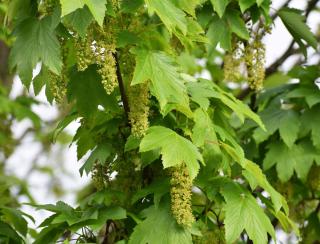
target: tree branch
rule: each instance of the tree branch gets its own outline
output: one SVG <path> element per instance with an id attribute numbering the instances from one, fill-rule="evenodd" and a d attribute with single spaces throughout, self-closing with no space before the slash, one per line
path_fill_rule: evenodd
<path id="1" fill-rule="evenodd" d="M 10 83 L 10 76 L 8 72 L 8 63 L 9 51 L 9 47 L 2 41 L 0 41 L 0 81 L 4 86 L 8 86 Z"/>
<path id="2" fill-rule="evenodd" d="M 130 111 L 129 106 L 128 99 L 125 92 L 125 88 L 123 79 L 121 73 L 119 61 L 118 57 L 118 53 L 117 52 L 112 55 L 114 56 L 116 63 L 116 71 L 118 83 L 120 91 L 121 97 L 123 104 L 124 109 L 125 111 L 127 119 Z"/>
<path id="3" fill-rule="evenodd" d="M 266 71 L 266 75 L 269 75 L 275 72 L 281 66 L 283 62 L 287 60 L 291 55 L 296 53 L 298 51 L 295 49 L 293 49 L 295 41 L 293 39 L 292 41 L 286 51 L 285 51 L 281 57 L 280 57 L 273 63 L 268 67 Z M 305 17 L 307 18 L 315 7 L 319 0 L 311 0 L 308 4 L 305 11 Z"/>
<path id="4" fill-rule="evenodd" d="M 292 55 L 298 52 L 297 51 L 297 50 L 293 48 L 295 43 L 295 42 L 293 39 L 289 46 L 283 54 L 269 66 L 266 70 L 266 74 L 267 76 L 272 74 L 277 71 L 280 66 Z M 320 0 L 310 0 L 305 10 L 305 14 L 306 20 L 308 17 L 319 1 Z M 248 87 L 240 92 L 237 96 L 238 99 L 242 100 L 248 96 L 252 91 L 253 90 L 249 88 L 251 87 Z M 291 1 L 287 1 L 280 9 L 283 7 L 287 6 L 290 2 Z M 279 15 L 276 14 L 271 17 L 274 19 Z"/>
<path id="5" fill-rule="evenodd" d="M 267 76 L 277 71 L 280 66 L 293 54 L 297 52 L 295 51 L 297 50 L 293 49 L 295 41 L 293 40 L 290 44 L 285 52 L 284 52 L 282 56 L 281 56 L 270 65 L 266 70 L 266 74 Z"/>

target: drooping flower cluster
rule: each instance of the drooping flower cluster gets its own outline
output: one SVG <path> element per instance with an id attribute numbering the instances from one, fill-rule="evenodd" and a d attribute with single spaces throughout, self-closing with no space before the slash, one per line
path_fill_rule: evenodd
<path id="1" fill-rule="evenodd" d="M 263 82 L 265 78 L 265 46 L 262 41 L 263 34 L 271 31 L 265 26 L 259 25 L 256 31 L 250 30 L 251 36 L 248 41 L 241 41 L 234 37 L 232 43 L 232 50 L 226 53 L 224 57 L 224 79 L 229 82 L 231 81 L 235 82 L 241 80 L 241 78 L 245 78 L 248 82 L 251 89 L 258 91 L 263 88 Z"/>
<path id="2" fill-rule="evenodd" d="M 64 79 L 60 76 L 56 74 L 51 71 L 49 71 L 48 76 L 49 86 L 50 84 L 50 90 L 53 96 L 53 97 L 58 104 L 62 104 L 64 99 L 66 95 L 67 90 L 66 87 L 66 83 Z"/>
<path id="3" fill-rule="evenodd" d="M 67 92 L 68 75 L 67 74 L 67 61 L 69 50 L 67 46 L 66 39 L 65 41 L 62 37 L 60 40 L 61 48 L 62 63 L 63 62 L 61 73 L 58 75 L 51 71 L 49 71 L 48 76 L 49 85 L 51 93 L 52 93 L 53 97 L 58 104 L 63 104 L 63 102 L 66 96 Z"/>
<path id="4" fill-rule="evenodd" d="M 229 81 L 237 81 L 242 77 L 240 68 L 241 64 L 243 61 L 243 52 L 241 48 L 241 43 L 234 39 L 232 44 L 232 48 L 231 52 L 226 53 L 224 57 L 224 64 L 223 68 L 224 72 L 224 80 Z"/>
<path id="5" fill-rule="evenodd" d="M 87 34 L 84 38 L 78 37 L 75 45 L 77 58 L 78 62 L 78 70 L 81 71 L 85 70 L 88 66 L 94 63 L 98 65 L 98 72 L 101 76 L 103 85 L 107 93 L 107 94 L 111 94 L 118 85 L 116 70 L 116 63 L 115 56 L 116 52 L 115 37 L 114 31 L 112 28 L 114 20 L 110 19 L 105 21 L 106 22 L 103 28 L 96 25 L 91 26 Z"/>
<path id="6" fill-rule="evenodd" d="M 104 166 L 99 163 L 95 163 L 93 168 L 92 171 L 92 179 L 94 187 L 99 191 L 103 189 L 104 189 L 105 185 L 105 180 L 106 178 L 104 172 Z"/>
<path id="7" fill-rule="evenodd" d="M 148 114 L 149 116 L 149 88 L 148 83 L 144 83 L 129 87 L 129 108 L 130 106 L 129 118 L 131 126 L 131 131 L 132 135 L 138 138 L 140 138 L 144 136 L 146 132 L 149 127 Z"/>
<path id="8" fill-rule="evenodd" d="M 171 196 L 171 209 L 172 213 L 176 220 L 178 224 L 187 227 L 191 227 L 191 226 L 195 219 L 192 213 L 192 206 L 191 202 L 192 192 L 192 181 L 190 178 L 189 173 L 185 165 L 174 168 L 171 177 L 171 188 L 170 192 Z"/>
<path id="9" fill-rule="evenodd" d="M 84 38 L 80 37 L 77 37 L 75 41 L 75 47 L 77 59 L 77 67 L 79 71 L 84 71 L 88 66 L 94 62 L 94 54 L 92 51 L 92 47 L 91 47 L 93 39 L 91 37 L 89 33 Z"/>
<path id="10" fill-rule="evenodd" d="M 102 83 L 107 93 L 107 94 L 111 94 L 117 86 L 118 84 L 116 70 L 116 61 L 114 56 L 116 52 L 114 44 L 109 44 L 103 41 L 99 41 L 96 45 L 96 62 L 99 66 L 98 73 L 101 75 L 102 79 Z"/>
<path id="11" fill-rule="evenodd" d="M 263 35 L 257 34 L 255 38 L 250 45 L 246 45 L 245 52 L 245 64 L 246 62 L 248 81 L 251 89 L 258 91 L 262 89 L 263 87 L 263 82 L 265 78 L 265 47 L 261 40 Z"/>

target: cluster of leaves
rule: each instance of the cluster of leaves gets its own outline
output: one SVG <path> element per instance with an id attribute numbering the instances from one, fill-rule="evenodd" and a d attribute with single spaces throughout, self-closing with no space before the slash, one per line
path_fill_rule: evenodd
<path id="1" fill-rule="evenodd" d="M 296 68 L 286 75 L 275 76 L 279 80 L 297 78 L 302 82 L 269 89 L 259 95 L 255 106 L 262 119 L 243 102 L 239 100 L 230 92 L 225 91 L 218 72 L 220 64 L 214 60 L 224 55 L 216 48 L 218 44 L 225 51 L 231 50 L 233 40 L 249 41 L 251 34 L 245 23 L 269 26 L 272 22 L 269 12 L 270 0 L 207 1 L 203 0 L 138 0 L 134 1 L 124 0 L 62 0 L 58 1 L 12 0 L 9 5 L 8 17 L 14 25 L 12 49 L 10 55 L 10 68 L 18 74 L 27 89 L 33 88 L 37 95 L 44 85 L 48 101 L 54 101 L 52 74 L 66 81 L 66 99 L 59 106 L 70 105 L 69 113 L 60 121 L 54 134 L 55 139 L 72 121 L 79 120 L 80 125 L 73 139 L 79 160 L 89 154 L 79 173 L 93 174 L 95 189 L 89 188 L 76 209 L 60 201 L 55 205 L 33 205 L 54 213 L 41 223 L 38 230 L 29 233 L 36 243 L 68 242 L 93 243 L 232 243 L 249 239 L 256 243 L 266 243 L 271 239 L 276 239 L 275 230 L 276 225 L 288 232 L 294 230 L 298 236 L 299 231 L 295 222 L 289 218 L 289 208 L 296 213 L 297 199 L 305 205 L 306 193 L 317 203 L 319 188 L 310 185 L 308 178 L 312 172 L 311 167 L 317 168 L 320 161 L 317 155 L 320 142 L 317 132 L 316 119 L 319 100 L 314 81 L 319 75 L 318 67 Z M 88 37 L 90 30 L 102 30 L 113 23 L 116 52 L 114 56 L 116 62 L 118 87 L 110 94 L 106 94 L 98 68 L 94 61 L 84 70 L 78 70 L 77 40 Z M 192 209 L 195 221 L 191 227 L 179 226 L 170 209 L 170 168 L 176 168 L 185 165 L 193 185 L 192 194 Z M 130 133 L 128 99 L 130 86 L 147 83 L 150 88 L 149 128 L 145 136 L 138 138 Z M 0 222 L 5 227 L 0 229 L 0 236 L 8 243 L 22 243 L 27 233 L 25 214 L 4 205 L 1 209 Z M 317 41 L 298 14 L 297 10 L 287 8 L 280 11 L 279 16 L 303 51 L 309 45 L 316 48 Z M 312 213 L 300 211 L 309 218 L 310 225 L 303 225 L 303 237 L 316 241 L 319 206 Z M 207 60 L 206 68 L 212 73 L 212 80 L 196 78 L 196 73 L 202 69 L 197 63 L 198 58 Z M 41 72 L 33 78 L 33 68 L 41 61 Z M 286 192 L 282 186 L 290 180 L 290 188 L 302 190 Z M 99 39 L 99 32 L 91 31 L 93 40 L 92 47 Z M 296 222 L 303 223 L 305 218 L 293 218 Z M 17 102 L 10 101 L 10 108 L 18 106 Z M 132 64 L 130 57 L 134 59 L 132 72 L 127 66 Z M 289 205 L 283 196 L 279 192 L 288 197 Z"/>
<path id="2" fill-rule="evenodd" d="M 319 239 L 316 229 L 319 225 L 318 213 L 319 209 L 319 152 L 319 137 L 317 125 L 319 108 L 319 89 L 316 83 L 320 71 L 318 66 L 310 66 L 306 67 L 296 66 L 286 74 L 278 73 L 271 76 L 266 80 L 266 84 L 274 83 L 262 94 L 258 96 L 256 105 L 260 115 L 268 130 L 264 131 L 251 125 L 246 126 L 239 130 L 239 134 L 243 141 L 243 145 L 251 159 L 260 162 L 267 175 L 274 183 L 275 188 L 285 196 L 291 210 L 291 215 L 293 220 L 303 226 L 303 222 L 307 220 L 310 224 L 307 227 L 302 227 L 303 237 L 306 242 L 313 242 Z M 298 79 L 300 83 L 292 84 L 282 84 L 291 79 Z M 281 84 L 276 86 L 273 84 Z"/>

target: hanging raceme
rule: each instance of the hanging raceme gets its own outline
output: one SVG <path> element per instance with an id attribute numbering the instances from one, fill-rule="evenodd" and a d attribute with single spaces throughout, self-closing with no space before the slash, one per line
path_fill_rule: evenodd
<path id="1" fill-rule="evenodd" d="M 171 183 L 170 195 L 171 193 L 171 209 L 172 213 L 176 220 L 178 224 L 186 227 L 190 227 L 195 220 L 195 219 L 192 213 L 191 203 L 192 191 L 192 181 L 190 178 L 187 167 L 184 164 L 178 167 L 174 167 L 172 171 L 170 185 Z"/>
<path id="2" fill-rule="evenodd" d="M 116 52 L 116 48 L 115 33 L 112 27 L 117 24 L 114 19 L 108 19 L 104 25 L 104 28 L 102 29 L 98 26 L 99 37 L 95 44 L 95 52 L 96 62 L 99 67 L 98 72 L 102 78 L 102 83 L 107 94 L 111 94 L 118 85 L 116 70 L 116 62 L 115 58 Z"/>
<path id="3" fill-rule="evenodd" d="M 131 131 L 132 135 L 138 138 L 140 138 L 144 136 L 149 127 L 148 114 L 149 116 L 149 88 L 148 83 L 144 83 L 142 84 L 135 85 L 129 87 L 129 92 L 128 92 L 130 112 L 129 113 L 129 118 L 131 127 Z"/>
<path id="4" fill-rule="evenodd" d="M 99 163 L 95 163 L 95 164 L 93 168 L 91 173 L 92 173 L 91 177 L 93 182 L 93 184 L 98 191 L 104 189 L 105 185 L 106 177 L 104 173 L 104 166 Z"/>
<path id="5" fill-rule="evenodd" d="M 105 21 L 103 28 L 95 24 L 91 25 L 85 37 L 77 37 L 75 47 L 78 61 L 77 65 L 79 71 L 84 71 L 89 65 L 94 63 L 98 65 L 98 72 L 101 76 L 102 80 L 101 81 L 107 93 L 107 94 L 111 94 L 118 85 L 116 70 L 116 61 L 114 56 L 116 55 L 116 48 L 115 33 L 112 27 L 116 24 L 114 19 L 110 18 Z"/>
<path id="6" fill-rule="evenodd" d="M 93 55 L 91 44 L 92 46 L 93 39 L 91 35 L 93 33 L 89 32 L 88 32 L 85 37 L 75 36 L 75 46 L 77 61 L 77 67 L 79 71 L 84 71 L 89 65 L 93 63 L 94 57 L 94 53 Z"/>
<path id="7" fill-rule="evenodd" d="M 252 37 L 250 41 L 245 44 L 245 46 L 244 57 L 247 69 L 247 77 L 249 84 L 250 88 L 257 91 L 261 90 L 263 87 L 263 82 L 265 78 L 265 47 L 262 41 L 263 33 L 265 33 L 264 28 L 259 28 L 254 34 L 252 31 Z"/>
<path id="8" fill-rule="evenodd" d="M 231 51 L 226 53 L 224 57 L 224 64 L 223 68 L 224 74 L 224 80 L 227 81 L 237 81 L 242 77 L 241 70 L 241 64 L 243 61 L 243 51 L 241 47 L 242 42 L 241 42 L 235 37 L 234 36 L 232 43 L 232 49 Z"/>

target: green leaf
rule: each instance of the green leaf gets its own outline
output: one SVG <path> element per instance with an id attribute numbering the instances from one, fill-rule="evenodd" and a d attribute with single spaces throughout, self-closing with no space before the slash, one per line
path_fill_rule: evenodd
<path id="1" fill-rule="evenodd" d="M 53 137 L 52 135 L 53 141 L 56 141 L 57 138 L 62 131 L 71 123 L 78 118 L 78 114 L 76 113 L 71 113 L 61 120 L 59 122 L 57 126 L 53 132 Z"/>
<path id="2" fill-rule="evenodd" d="M 76 100 L 76 106 L 78 110 L 81 115 L 89 116 L 98 110 L 98 105 L 102 105 L 106 110 L 110 110 L 117 109 L 117 102 L 113 96 L 108 96 L 103 87 L 100 81 L 101 79 L 99 75 L 97 74 L 95 66 L 90 66 L 89 68 L 82 72 L 73 71 L 70 76 L 70 81 L 68 84 L 68 97 L 69 101 Z"/>
<path id="3" fill-rule="evenodd" d="M 248 40 L 250 37 L 249 33 L 247 29 L 244 21 L 242 17 L 241 16 L 239 11 L 232 10 L 228 10 L 225 15 L 226 19 L 227 22 L 230 27 L 231 32 L 234 33 L 241 38 L 245 40 Z"/>
<path id="4" fill-rule="evenodd" d="M 219 145 L 219 141 L 218 141 L 216 129 L 214 124 L 208 113 L 202 109 L 198 108 L 194 113 L 194 120 L 195 124 L 192 130 L 192 134 L 191 136 L 193 143 L 199 147 L 203 147 L 203 151 L 202 154 L 205 160 L 210 160 L 210 157 L 216 157 L 216 155 L 221 153 L 221 151 Z"/>
<path id="5" fill-rule="evenodd" d="M 310 108 L 314 106 L 315 105 L 320 103 L 320 94 L 319 89 L 315 86 L 317 85 L 313 85 L 311 86 L 301 86 L 293 90 L 286 95 L 286 97 L 291 98 L 304 98 Z"/>
<path id="6" fill-rule="evenodd" d="M 218 86 L 212 82 L 212 84 L 213 88 L 218 92 L 215 92 L 213 97 L 217 99 L 218 99 L 232 110 L 239 118 L 243 123 L 246 116 L 248 118 L 255 122 L 260 126 L 262 130 L 265 130 L 265 126 L 258 115 L 251 110 L 246 104 L 236 98 L 230 93 L 224 91 Z"/>
<path id="7" fill-rule="evenodd" d="M 298 11 L 295 9 L 288 8 L 284 8 L 279 11 L 278 15 L 279 15 L 282 21 L 295 40 L 299 45 L 306 57 L 307 53 L 306 52 L 306 46 L 302 41 L 302 40 L 306 41 L 307 44 L 311 46 L 316 50 L 317 50 L 318 43 L 317 40 L 314 35 L 310 30 L 308 26 L 304 23 L 304 18 L 300 11 Z"/>
<path id="8" fill-rule="evenodd" d="M 4 207 L 0 208 L 0 209 L 5 218 L 11 223 L 12 223 L 14 227 L 21 235 L 26 236 L 28 228 L 28 224 L 26 220 L 22 217 L 22 212 L 18 210 L 12 208 Z"/>
<path id="9" fill-rule="evenodd" d="M 203 162 L 202 156 L 199 152 L 196 146 L 194 145 L 188 140 L 170 129 L 160 126 L 152 126 L 148 131 L 146 136 L 142 140 L 140 146 L 140 151 L 144 152 L 160 148 L 162 156 L 162 161 L 164 168 L 166 168 L 181 165 L 179 164 L 185 163 L 188 169 L 191 178 L 194 179 L 198 173 L 200 166 L 198 161 Z"/>
<path id="10" fill-rule="evenodd" d="M 93 16 L 100 26 L 104 25 L 103 24 L 104 19 L 106 10 L 106 0 L 60 0 L 62 12 L 62 16 L 68 15 L 69 14 L 77 10 L 77 9 L 82 8 L 83 8 L 86 4 Z"/>
<path id="11" fill-rule="evenodd" d="M 271 168 L 272 166 L 276 164 L 276 167 L 278 175 L 281 181 L 285 182 L 289 180 L 293 174 L 294 172 L 294 166 L 296 163 L 295 153 L 293 153 L 295 148 L 293 148 L 289 149 L 286 145 L 280 142 L 276 142 L 278 143 L 273 143 L 268 146 L 269 149 L 263 162 L 264 169 L 267 170 Z"/>
<path id="12" fill-rule="evenodd" d="M 44 85 L 45 87 L 45 93 L 47 101 L 52 104 L 54 99 L 52 92 L 50 80 L 49 71 L 47 67 L 43 66 L 42 65 L 40 73 L 34 78 L 32 83 L 34 89 L 35 95 L 38 95 L 43 87 Z"/>
<path id="13" fill-rule="evenodd" d="M 154 194 L 154 204 L 157 209 L 158 207 L 162 196 L 169 192 L 170 186 L 170 182 L 168 178 L 161 178 L 155 180 L 149 185 L 140 190 L 133 195 L 132 200 L 131 198 L 132 203 L 134 203 L 143 198 L 151 194 Z"/>
<path id="14" fill-rule="evenodd" d="M 141 6 L 143 6 L 144 1 L 142 0 L 134 0 L 136 1 L 128 0 L 122 0 L 121 3 L 121 12 L 128 13 L 133 13 L 138 10 Z"/>
<path id="15" fill-rule="evenodd" d="M 41 61 L 54 73 L 59 74 L 61 70 L 62 66 L 59 43 L 54 32 L 58 23 L 52 15 L 39 20 L 39 19 L 33 17 L 23 20 L 16 28 L 14 34 L 16 38 L 11 51 L 10 58 L 10 67 L 12 68 L 17 67 L 17 72 L 24 83 L 28 85 L 32 78 L 32 72 L 38 62 Z"/>
<path id="16" fill-rule="evenodd" d="M 125 150 L 125 152 L 133 150 L 138 148 L 140 144 L 141 140 L 141 139 L 136 137 L 132 135 L 130 135 L 127 140 L 125 146 L 124 152 Z"/>
<path id="17" fill-rule="evenodd" d="M 256 0 L 258 6 L 262 5 L 264 2 L 268 2 L 269 0 L 268 1 L 264 0 Z M 269 3 L 270 5 L 270 2 Z"/>
<path id="18" fill-rule="evenodd" d="M 217 143 L 215 144 L 218 145 L 218 141 L 214 127 L 213 123 L 207 112 L 199 108 L 194 113 L 194 117 L 195 125 L 193 128 L 192 140 L 196 146 L 201 147 L 208 143 L 211 144 Z"/>
<path id="19" fill-rule="evenodd" d="M 0 220 L 0 237 L 4 236 L 5 237 L 9 238 L 10 242 L 3 242 L 6 243 L 20 244 L 25 242 L 23 240 L 16 231 L 8 224 Z"/>
<path id="20" fill-rule="evenodd" d="M 146 219 L 136 226 L 129 240 L 129 244 L 191 244 L 192 241 L 191 233 L 186 229 L 177 225 L 176 220 L 172 217 L 169 204 L 160 204 L 159 208 L 152 206 L 144 211 L 145 216 L 146 214 Z"/>
<path id="21" fill-rule="evenodd" d="M 83 6 L 85 7 L 77 9 L 75 11 L 65 16 L 64 15 L 63 21 L 66 25 L 72 27 L 79 35 L 83 37 L 86 35 L 87 29 L 93 20 L 93 17 L 90 11 L 87 6 Z"/>
<path id="22" fill-rule="evenodd" d="M 243 175 L 248 179 L 252 189 L 253 190 L 258 186 L 262 187 L 270 196 L 274 206 L 275 213 L 279 212 L 282 207 L 287 214 L 289 213 L 289 209 L 286 201 L 284 197 L 274 189 L 267 179 L 258 165 L 248 160 L 246 160 L 242 163 L 242 167 L 246 170 L 243 171 Z M 250 180 L 254 179 L 254 182 L 250 181 Z M 250 178 L 247 177 L 249 176 Z"/>
<path id="23" fill-rule="evenodd" d="M 296 161 L 295 170 L 299 178 L 304 181 L 307 180 L 308 175 L 312 165 L 315 161 L 319 166 L 320 164 L 320 149 L 316 148 L 313 146 L 311 141 L 307 139 L 304 140 L 299 142 L 297 146 L 298 148 L 298 152 L 296 156 Z"/>
<path id="24" fill-rule="evenodd" d="M 286 75 L 281 72 L 277 72 L 270 75 L 265 79 L 264 83 L 264 87 L 267 88 L 271 88 L 279 86 L 289 82 L 291 78 L 290 76 Z"/>
<path id="25" fill-rule="evenodd" d="M 187 17 L 187 26 L 188 32 L 186 36 L 180 33 L 176 33 L 177 38 L 178 38 L 183 45 L 187 50 L 191 50 L 194 48 L 195 48 L 194 42 L 207 43 L 208 43 L 208 41 L 204 34 L 205 33 L 200 24 L 191 17 Z"/>
<path id="26" fill-rule="evenodd" d="M 151 81 L 151 92 L 155 95 L 159 102 L 162 112 L 164 115 L 174 108 L 185 113 L 187 115 L 191 116 L 191 112 L 189 106 L 189 101 L 184 82 L 180 76 L 177 69 L 173 64 L 172 59 L 163 52 L 158 52 L 142 49 L 135 49 L 136 59 L 136 67 L 134 73 L 133 79 L 131 85 L 143 83 L 149 80 Z"/>
<path id="27" fill-rule="evenodd" d="M 95 163 L 99 163 L 103 165 L 107 159 L 111 154 L 112 150 L 112 147 L 110 143 L 105 143 L 98 145 L 90 155 L 89 157 L 80 169 L 80 175 L 82 176 L 84 170 L 88 176 L 93 167 Z"/>
<path id="28" fill-rule="evenodd" d="M 287 145 L 289 147 L 293 146 L 294 143 L 298 137 L 299 129 L 301 124 L 299 116 L 295 111 L 290 109 L 286 110 L 284 109 L 280 109 L 276 107 L 270 107 L 262 112 L 260 115 L 263 121 L 266 126 L 266 130 L 264 131 L 259 128 L 255 130 L 253 136 L 256 142 L 260 143 L 266 140 L 269 136 L 273 134 L 278 130 L 279 130 L 280 135 L 283 140 Z"/>
<path id="29" fill-rule="evenodd" d="M 218 100 L 223 104 L 230 108 L 238 117 L 243 123 L 246 118 L 252 119 L 255 123 L 256 122 L 264 131 L 265 127 L 259 116 L 252 111 L 246 104 L 236 98 L 230 93 L 226 92 L 219 87 L 211 81 L 203 79 L 199 79 L 198 83 L 191 83 L 187 84 L 190 95 L 192 100 L 199 104 L 203 109 L 207 109 L 210 103 L 208 98 L 215 98 L 213 104 L 217 105 L 216 101 Z"/>
<path id="30" fill-rule="evenodd" d="M 120 207 L 109 207 L 100 209 L 97 217 L 96 220 L 92 221 L 89 222 L 89 225 L 92 229 L 97 231 L 101 229 L 105 224 L 107 220 L 118 220 L 127 218 L 127 214 L 126 210 Z"/>
<path id="31" fill-rule="evenodd" d="M 197 6 L 201 3 L 201 0 L 172 0 L 176 6 L 183 10 L 189 14 L 194 17 L 196 16 L 195 10 Z"/>
<path id="32" fill-rule="evenodd" d="M 141 42 L 141 39 L 135 34 L 126 30 L 119 32 L 117 36 L 117 47 L 120 48 L 124 47 L 128 45 L 133 45 L 137 44 Z"/>
<path id="33" fill-rule="evenodd" d="M 62 11 L 62 17 L 71 13 L 78 9 L 83 7 L 85 4 L 84 0 L 60 0 L 61 7 Z"/>
<path id="34" fill-rule="evenodd" d="M 223 16 L 226 8 L 229 3 L 229 0 L 211 0 L 211 2 L 215 11 L 217 12 L 220 18 Z"/>
<path id="35" fill-rule="evenodd" d="M 256 3 L 256 0 L 239 0 L 239 5 L 242 13 L 246 12 L 244 11 L 246 10 Z"/>
<path id="36" fill-rule="evenodd" d="M 149 13 L 156 13 L 162 21 L 169 31 L 170 33 L 175 32 L 179 29 L 185 36 L 187 32 L 187 23 L 185 13 L 180 9 L 175 6 L 171 1 L 167 0 L 144 0 L 147 5 Z"/>
<path id="37" fill-rule="evenodd" d="M 294 146 L 293 145 L 296 140 L 298 136 L 300 125 L 301 124 L 299 116 L 295 113 L 291 111 L 290 111 L 285 115 L 287 116 L 282 117 L 281 121 L 277 122 L 279 123 L 279 132 L 281 137 L 288 147 Z"/>
<path id="38" fill-rule="evenodd" d="M 52 224 L 49 226 L 45 228 L 43 228 L 37 236 L 34 242 L 32 243 L 36 244 L 51 243 L 55 243 L 63 234 L 66 230 L 67 229 L 67 225 L 66 223 L 63 223 L 59 224 Z"/>
<path id="39" fill-rule="evenodd" d="M 275 233 L 272 225 L 269 219 L 262 209 L 258 204 L 256 199 L 246 190 L 237 184 L 232 182 L 231 182 L 224 186 L 222 194 L 226 200 L 225 211 L 225 218 L 224 222 L 226 231 L 226 239 L 227 243 L 232 243 L 236 241 L 244 230 L 246 231 L 249 237 L 255 244 L 266 243 L 268 242 L 268 233 L 275 239 Z"/>
<path id="40" fill-rule="evenodd" d="M 311 138 L 314 146 L 318 148 L 320 148 L 320 125 L 319 127 L 320 121 L 320 115 L 319 111 L 320 105 L 316 105 L 318 106 L 314 106 L 310 109 L 305 111 L 302 116 L 301 119 L 302 124 L 301 128 L 303 128 L 303 130 L 310 131 L 311 133 Z"/>
<path id="41" fill-rule="evenodd" d="M 294 147 L 289 148 L 284 144 L 280 142 L 274 142 L 268 146 L 269 150 L 267 153 L 263 163 L 264 169 L 267 170 L 276 165 L 276 169 L 280 180 L 284 182 L 288 181 L 292 176 L 295 171 L 300 179 L 305 180 L 314 161 L 318 163 L 320 162 L 320 157 L 318 156 L 319 150 L 315 149 L 310 142 L 303 141 L 298 144 L 293 146 Z"/>
<path id="42" fill-rule="evenodd" d="M 207 37 L 209 40 L 213 48 L 215 48 L 218 43 L 220 43 L 221 47 L 227 50 L 231 50 L 231 34 L 234 33 L 241 38 L 245 40 L 248 40 L 250 36 L 245 24 L 244 20 L 240 16 L 240 12 L 235 10 L 228 10 L 225 14 L 221 20 L 217 15 L 213 17 L 207 33 Z"/>
<path id="43" fill-rule="evenodd" d="M 210 83 L 205 80 L 202 80 L 202 79 L 197 82 L 190 82 L 186 84 L 189 95 L 190 93 L 191 99 L 191 100 L 197 103 L 202 109 L 207 110 L 209 110 L 208 109 L 210 105 L 210 98 L 214 97 L 213 93 L 211 92 L 213 91 Z"/>
<path id="44" fill-rule="evenodd" d="M 227 50 L 231 50 L 231 31 L 227 23 L 224 19 L 221 19 L 217 16 L 213 16 L 212 20 L 207 33 L 207 38 L 209 39 L 210 43 L 209 48 L 215 49 L 215 48 L 219 42 L 221 44 L 220 45 L 223 49 Z"/>
<path id="45" fill-rule="evenodd" d="M 289 212 L 288 204 L 287 203 L 283 196 L 276 191 L 268 181 L 266 177 L 263 173 L 259 166 L 244 157 L 244 153 L 241 148 L 237 149 L 230 146 L 224 143 L 221 143 L 222 146 L 235 161 L 240 164 L 243 169 L 243 174 L 249 182 L 250 186 L 253 190 L 258 186 L 262 187 L 265 191 L 269 193 L 274 206 L 275 213 L 279 212 L 282 207 L 287 215 Z"/>

